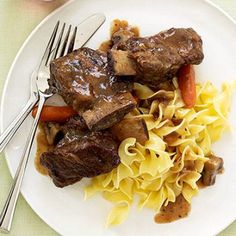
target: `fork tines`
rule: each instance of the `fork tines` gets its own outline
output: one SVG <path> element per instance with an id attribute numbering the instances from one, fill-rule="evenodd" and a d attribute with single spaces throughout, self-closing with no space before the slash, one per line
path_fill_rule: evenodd
<path id="1" fill-rule="evenodd" d="M 65 55 L 73 51 L 73 47 L 74 47 L 77 29 L 77 27 L 73 27 L 70 23 L 69 25 L 65 23 L 61 24 L 60 25 L 60 21 L 58 21 L 55 26 L 53 33 L 49 42 L 50 57 L 47 60 L 46 64 L 52 60 Z"/>

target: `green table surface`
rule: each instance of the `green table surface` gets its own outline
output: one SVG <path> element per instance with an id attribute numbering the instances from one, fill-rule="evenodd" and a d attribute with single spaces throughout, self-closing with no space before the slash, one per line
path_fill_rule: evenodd
<path id="1" fill-rule="evenodd" d="M 48 2 L 40 0 L 0 0 L 0 96 L 2 91 L 5 79 L 12 62 L 17 52 L 26 38 L 30 33 L 42 19 L 55 9 L 66 2 L 66 0 L 56 0 Z M 15 215 L 10 235 L 21 236 L 44 236 L 59 235 L 39 218 L 35 212 L 29 206 L 22 196 L 20 196 Z M 12 180 L 5 159 L 3 158 L 3 154 L 0 154 L 0 210 L 2 208 L 8 193 Z M 219 6 L 234 18 L 236 19 L 236 0 L 213 0 L 211 1 Z M 229 227 L 219 234 L 219 236 L 236 236 L 236 222 L 235 222 L 229 226 Z M 1 232 L 0 235 L 4 235 Z"/>

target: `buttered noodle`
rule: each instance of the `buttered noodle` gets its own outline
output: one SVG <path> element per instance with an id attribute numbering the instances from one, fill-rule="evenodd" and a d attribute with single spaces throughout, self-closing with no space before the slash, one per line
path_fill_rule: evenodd
<path id="1" fill-rule="evenodd" d="M 109 173 L 98 176 L 92 179 L 91 185 L 86 188 L 85 194 L 87 198 L 100 191 L 104 198 L 114 203 L 114 206 L 108 216 L 107 225 L 116 225 L 122 223 L 128 216 L 130 206 L 134 201 L 135 194 L 138 196 L 138 207 L 142 208 L 145 207 L 151 208 L 158 212 L 162 206 L 175 201 L 176 197 L 182 194 L 185 199 L 190 203 L 193 196 L 198 193 L 198 187 L 197 182 L 201 177 L 204 165 L 208 158 L 207 156 L 211 153 L 211 144 L 220 138 L 221 134 L 229 128 L 227 117 L 229 111 L 231 98 L 231 90 L 229 85 L 223 84 L 220 92 L 209 82 L 197 85 L 197 101 L 195 107 L 191 109 L 185 108 L 179 92 L 176 80 L 174 80 L 175 90 L 171 91 L 161 90 L 155 93 L 146 86 L 136 83 L 135 82 L 134 89 L 137 95 L 142 101 L 140 106 L 126 117 L 132 119 L 132 117 L 142 117 L 146 122 L 149 134 L 149 139 L 144 146 L 138 143 L 135 138 L 130 137 L 122 141 L 119 147 L 119 155 L 121 159 L 121 164 Z"/>

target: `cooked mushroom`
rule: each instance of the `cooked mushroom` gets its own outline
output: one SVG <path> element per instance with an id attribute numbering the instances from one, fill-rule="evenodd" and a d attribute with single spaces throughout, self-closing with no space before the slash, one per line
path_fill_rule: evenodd
<path id="1" fill-rule="evenodd" d="M 52 122 L 47 122 L 43 123 L 43 126 L 42 126 L 46 135 L 46 138 L 49 145 L 56 145 L 60 139 L 62 139 L 64 135 L 61 129 L 61 128 L 60 124 Z"/>
<path id="2" fill-rule="evenodd" d="M 219 157 L 215 156 L 212 153 L 209 157 L 209 160 L 205 163 L 202 178 L 203 183 L 205 186 L 209 186 L 214 185 L 216 177 L 216 175 L 222 171 L 223 167 L 223 159 Z"/>

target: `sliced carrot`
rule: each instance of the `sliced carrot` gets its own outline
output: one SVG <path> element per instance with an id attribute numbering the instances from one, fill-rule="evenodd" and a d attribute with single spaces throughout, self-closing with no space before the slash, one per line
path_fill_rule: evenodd
<path id="1" fill-rule="evenodd" d="M 178 79 L 178 83 L 182 98 L 187 108 L 191 108 L 195 105 L 196 101 L 196 93 L 195 74 L 194 69 L 192 65 L 184 65 L 178 72 L 178 76 L 177 74 Z"/>
<path id="2" fill-rule="evenodd" d="M 78 114 L 77 113 L 72 107 L 68 106 L 44 106 L 40 117 L 40 121 L 47 122 L 64 122 L 69 118 L 74 116 Z M 35 107 L 32 112 L 32 116 L 35 117 L 37 112 L 38 107 Z"/>

